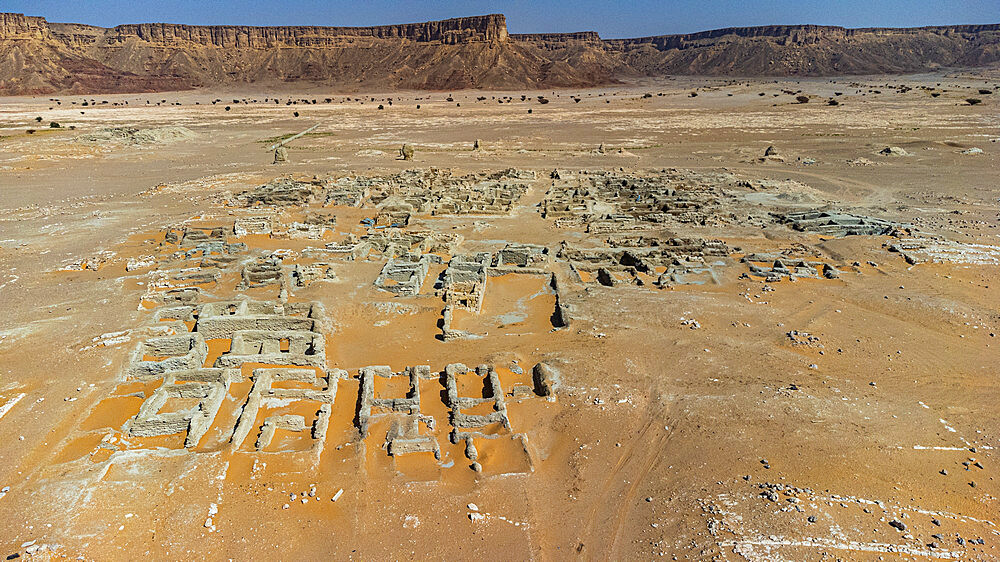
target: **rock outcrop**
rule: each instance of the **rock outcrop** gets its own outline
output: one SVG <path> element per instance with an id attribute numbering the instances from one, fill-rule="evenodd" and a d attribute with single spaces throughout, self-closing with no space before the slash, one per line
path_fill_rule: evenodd
<path id="1" fill-rule="evenodd" d="M 156 23 L 135 24 L 104 28 L 72 23 L 55 23 L 22 14 L 0 13 L 0 94 L 93 93 L 154 91 L 247 84 L 277 87 L 294 83 L 322 84 L 342 90 L 581 87 L 615 82 L 619 78 L 676 74 L 751 76 L 806 76 L 916 72 L 948 67 L 989 65 L 1000 61 L 1000 25 L 970 25 L 901 29 L 872 28 L 860 29 L 809 25 L 730 28 L 691 34 L 604 40 L 595 32 L 508 34 L 504 15 L 496 14 L 419 23 L 365 27 L 298 27 L 202 26 Z"/>

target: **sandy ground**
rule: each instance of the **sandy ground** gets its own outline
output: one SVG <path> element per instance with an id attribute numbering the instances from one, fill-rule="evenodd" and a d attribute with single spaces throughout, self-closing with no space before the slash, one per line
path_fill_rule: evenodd
<path id="1" fill-rule="evenodd" d="M 823 560 L 1000 558 L 1000 482 L 995 481 L 1000 431 L 1000 384 L 997 380 L 1000 285 L 997 263 L 909 263 L 886 249 L 887 236 L 822 237 L 776 224 L 741 224 L 736 214 L 829 206 L 909 224 L 960 244 L 998 245 L 1000 122 L 990 80 L 968 77 L 924 75 L 800 81 L 670 80 L 586 91 L 402 93 L 345 96 L 327 92 L 203 92 L 0 100 L 0 489 L 0 554 L 42 558 L 127 559 L 566 559 Z M 270 453 L 228 449 L 224 427 L 235 418 L 251 383 L 235 383 L 203 442 L 185 451 L 182 437 L 124 438 L 121 429 L 157 384 L 125 383 L 122 374 L 151 314 L 142 304 L 151 270 L 125 271 L 127 258 L 151 254 L 165 260 L 164 229 L 181 224 L 230 227 L 241 211 L 222 205 L 227 196 L 287 174 L 302 178 L 378 174 L 431 166 L 463 173 L 518 168 L 539 172 L 509 217 L 417 217 L 413 226 L 463 235 L 462 252 L 497 250 L 509 241 L 547 245 L 593 240 L 580 228 L 558 228 L 538 212 L 553 168 L 640 171 L 668 168 L 735 174 L 751 183 L 774 179 L 773 188 L 740 190 L 727 225 L 685 225 L 676 234 L 723 240 L 743 252 L 797 248 L 850 266 L 840 278 L 763 283 L 734 258 L 715 284 L 656 287 L 586 283 L 551 261 L 575 312 L 570 327 L 554 331 L 549 320 L 555 298 L 542 277 L 491 278 L 481 312 L 456 316 L 455 326 L 478 337 L 448 341 L 437 339 L 441 297 L 396 298 L 371 286 L 384 261 L 338 262 L 336 282 L 312 283 L 289 300 L 323 302 L 331 325 L 325 333 L 327 365 L 351 373 L 339 382 L 321 455 L 309 457 L 312 440 L 278 430 Z M 482 473 L 471 471 L 462 446 L 448 442 L 444 388 L 437 379 L 421 382 L 422 412 L 439 420 L 440 461 L 425 453 L 390 458 L 376 434 L 360 440 L 352 424 L 361 367 L 493 363 L 507 391 L 531 380 L 508 369 L 541 361 L 558 366 L 563 382 L 553 401 L 537 396 L 507 399 L 513 432 L 526 436 L 527 452 L 501 439 L 481 443 Z M 79 142 L 77 136 L 113 127 L 185 127 L 193 136 L 170 143 Z M 278 299 L 276 286 L 239 291 L 235 269 L 205 290 L 224 298 Z M 318 124 L 315 133 L 290 143 L 288 164 L 272 165 L 267 140 Z M 365 232 L 358 221 L 375 210 L 334 208 L 338 221 L 330 240 Z M 251 251 L 303 248 L 324 242 L 247 238 Z M 404 141 L 417 149 L 414 162 L 395 159 Z M 904 148 L 910 157 L 879 155 L 886 145 Z M 81 270 L 80 261 L 104 256 L 98 269 Z M 791 330 L 815 336 L 801 346 L 792 342 Z M 404 387 L 378 388 L 375 395 L 398 396 Z M 772 144 L 784 160 L 759 159 Z M 213 360 L 230 342 L 209 342 Z M 474 380 L 461 383 L 473 395 L 481 390 Z"/>

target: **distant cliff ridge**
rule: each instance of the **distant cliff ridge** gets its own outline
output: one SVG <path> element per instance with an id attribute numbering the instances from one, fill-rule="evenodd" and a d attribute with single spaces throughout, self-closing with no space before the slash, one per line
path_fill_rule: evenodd
<path id="1" fill-rule="evenodd" d="M 569 41 L 583 41 L 600 42 L 601 39 L 598 33 L 593 31 L 584 31 L 580 32 L 560 33 L 543 33 L 521 34 L 510 34 L 511 40 L 529 42 L 540 41 L 558 42 Z"/>
<path id="2" fill-rule="evenodd" d="M 204 46 L 228 48 L 317 47 L 329 45 L 341 45 L 344 38 L 399 39 L 425 43 L 438 42 L 446 44 L 507 40 L 506 16 L 495 14 L 420 23 L 366 27 L 333 27 L 303 26 L 265 27 L 235 26 L 197 26 L 173 24 L 145 24 L 121 25 L 108 30 L 105 40 L 108 44 L 121 43 L 133 38 L 162 46 L 183 46 L 186 42 Z"/>
<path id="3" fill-rule="evenodd" d="M 948 36 L 960 35 L 971 36 L 987 33 L 1000 33 L 1000 23 L 986 25 L 964 25 L 909 28 L 846 28 L 834 26 L 804 25 L 792 25 L 725 28 L 689 34 L 654 36 L 636 38 L 604 40 L 609 46 L 616 47 L 641 44 L 651 44 L 663 49 L 682 48 L 687 45 L 717 41 L 726 37 L 777 40 L 783 45 L 809 42 L 850 40 L 866 36 L 878 37 L 923 36 L 935 35 Z"/>
<path id="4" fill-rule="evenodd" d="M 1000 24 L 944 26 L 900 29 L 882 28 L 851 29 L 816 25 L 792 25 L 728 28 L 689 34 L 603 40 L 596 32 L 508 34 L 505 17 L 501 13 L 428 22 L 368 27 L 285 26 L 281 27 L 207 26 L 155 23 L 131 24 L 105 28 L 80 24 L 47 22 L 44 18 L 0 12 L 0 94 L 84 93 L 149 91 L 249 84 L 280 87 L 298 83 L 326 85 L 340 90 L 381 89 L 420 89 L 578 87 L 611 83 L 627 77 L 652 77 L 670 74 L 748 76 L 810 76 L 918 72 L 947 67 L 983 66 L 1000 63 Z"/>
<path id="5" fill-rule="evenodd" d="M 27 16 L 15 13 L 0 13 L 0 40 L 7 38 L 13 38 L 19 36 L 25 36 L 40 35 L 47 30 L 48 24 L 44 18 Z"/>

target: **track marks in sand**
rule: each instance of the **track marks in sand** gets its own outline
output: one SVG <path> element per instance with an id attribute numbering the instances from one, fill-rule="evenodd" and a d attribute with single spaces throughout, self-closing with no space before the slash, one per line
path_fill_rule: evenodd
<path id="1" fill-rule="evenodd" d="M 638 434 L 625 447 L 625 451 L 608 473 L 588 514 L 576 549 L 588 559 L 615 559 L 616 548 L 629 515 L 635 506 L 635 499 L 639 486 L 646 478 L 658 461 L 672 432 L 663 426 L 663 421 L 650 412 Z M 607 537 L 607 543 L 602 545 L 594 531 L 599 522 L 609 523 L 612 531 Z"/>

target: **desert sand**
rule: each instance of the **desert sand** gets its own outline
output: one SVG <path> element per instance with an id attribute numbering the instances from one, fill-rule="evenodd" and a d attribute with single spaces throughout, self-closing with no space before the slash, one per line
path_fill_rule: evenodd
<path id="1" fill-rule="evenodd" d="M 1000 77 L 985 72 L 802 79 L 662 78 L 580 90 L 339 93 L 318 88 L 2 98 L 0 108 L 0 554 L 42 559 L 617 559 L 758 560 L 995 559 L 1000 557 L 998 340 L 1000 296 L 997 168 L 1000 134 L 994 90 Z M 317 123 L 319 127 L 286 145 L 288 162 L 275 164 L 270 146 Z"/>

